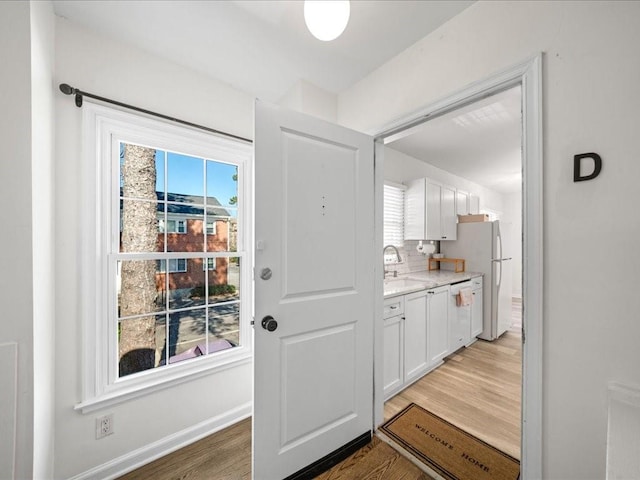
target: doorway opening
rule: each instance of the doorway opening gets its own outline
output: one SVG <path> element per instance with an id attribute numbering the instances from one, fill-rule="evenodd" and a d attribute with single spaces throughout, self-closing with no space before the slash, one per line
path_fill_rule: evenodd
<path id="1" fill-rule="evenodd" d="M 457 221 L 457 240 L 433 241 L 420 249 L 419 241 L 407 239 L 396 244 L 404 261 L 392 267 L 410 275 L 428 271 L 429 257 L 440 253 L 465 259 L 467 267 L 464 277 L 474 270 L 484 274 L 484 289 L 479 288 L 472 300 L 482 308 L 481 294 L 484 298 L 485 314 L 501 324 L 492 326 L 488 317 L 483 331 L 470 336 L 469 331 L 461 349 L 457 343 L 448 346 L 444 362 L 397 394 L 385 394 L 385 421 L 413 402 L 418 404 L 515 458 L 520 459 L 521 355 L 522 351 L 521 330 L 522 283 L 521 278 L 521 242 L 522 148 L 521 89 L 518 85 L 462 107 L 396 135 L 385 143 L 385 180 L 409 186 L 418 178 L 428 177 L 428 186 L 441 183 L 455 192 L 455 214 L 461 216 Z M 501 232 L 502 244 L 501 256 L 511 260 L 504 260 L 500 278 L 495 278 L 500 271 L 491 264 L 492 251 L 481 249 L 479 235 L 488 229 L 462 223 L 469 214 L 496 223 Z M 449 308 L 449 316 L 458 309 L 453 303 Z M 411 213 L 406 213 L 405 220 L 409 228 Z M 446 264 L 440 264 L 440 269 L 446 269 Z M 411 353 L 404 350 L 405 359 Z M 476 278 L 480 288 L 482 279 Z"/>
<path id="2" fill-rule="evenodd" d="M 384 395 L 383 368 L 376 368 L 376 378 L 380 387 L 376 391 L 376 427 L 410 402 L 435 410 L 455 424 L 521 460 L 522 479 L 541 476 L 541 400 L 542 222 L 540 56 L 526 62 L 475 84 L 390 126 L 377 136 L 376 159 L 378 190 L 382 196 L 382 185 L 389 181 L 396 185 L 418 178 L 436 176 L 441 183 L 451 184 L 460 181 L 457 189 L 464 190 L 469 207 L 469 193 L 485 196 L 475 203 L 478 210 L 470 213 L 485 214 L 491 219 L 513 224 L 515 233 L 511 252 L 515 253 L 511 305 L 506 332 L 494 341 L 478 341 L 450 355 L 445 363 L 395 396 Z M 506 142 L 509 118 L 515 120 L 517 150 L 509 155 L 519 167 L 506 167 L 507 154 L 491 148 L 495 138 L 482 146 L 481 140 L 472 147 L 472 162 L 464 161 L 469 155 L 456 155 L 484 128 L 504 127 Z M 408 265 L 394 267 L 409 272 L 417 268 L 426 269 L 427 260 L 418 260 L 424 251 L 439 253 L 444 240 L 426 248 L 415 241 L 403 244 Z M 459 133 L 449 138 L 457 143 L 447 148 L 446 123 L 456 126 Z M 377 331 L 380 348 L 384 334 L 382 326 Z M 384 366 L 384 358 L 377 354 L 376 365 Z M 486 369 L 495 367 L 496 375 L 486 375 Z M 492 198 L 491 190 L 503 190 Z M 473 192 L 474 184 L 484 186 Z M 468 390 L 458 389 L 462 383 Z M 383 223 L 379 217 L 381 231 Z"/>

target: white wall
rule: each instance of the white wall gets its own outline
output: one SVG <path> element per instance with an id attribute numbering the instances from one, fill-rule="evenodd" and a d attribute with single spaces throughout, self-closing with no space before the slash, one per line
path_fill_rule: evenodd
<path id="1" fill-rule="evenodd" d="M 0 7 L 0 57 L 2 61 L 0 72 L 0 171 L 2 197 L 5 205 L 0 211 L 0 225 L 4 226 L 0 240 L 0 263 L 2 270 L 0 277 L 0 302 L 3 308 L 0 336 L 0 379 L 2 383 L 0 394 L 0 478 L 31 478 L 33 474 L 33 378 L 33 330 L 34 318 L 33 303 L 34 293 L 33 246 L 31 240 L 33 236 L 32 144 L 34 138 L 32 133 L 31 31 L 30 5 L 26 2 L 1 2 Z"/>
<path id="2" fill-rule="evenodd" d="M 606 395 L 609 380 L 640 386 L 640 350 L 636 344 L 640 334 L 640 296 L 635 294 L 636 274 L 640 269 L 640 228 L 636 200 L 640 175 L 637 113 L 640 108 L 640 2 L 479 2 L 372 73 L 367 78 L 339 96 L 339 122 L 355 129 L 372 132 L 469 84 L 544 51 L 543 71 L 544 201 L 544 246 L 543 447 L 543 475 L 545 479 L 605 479 Z M 573 154 L 593 151 L 603 156 L 603 172 L 593 181 L 572 183 Z"/>
<path id="3" fill-rule="evenodd" d="M 337 96 L 304 80 L 299 80 L 280 100 L 278 104 L 289 109 L 297 111 L 320 118 L 333 123 L 337 122 Z"/>
<path id="4" fill-rule="evenodd" d="M 420 160 L 393 149 L 389 146 L 385 146 L 384 155 L 384 179 L 400 183 L 410 180 L 425 177 L 450 185 L 478 196 L 480 199 L 480 208 L 486 208 L 498 211 L 503 211 L 503 196 L 499 193 L 458 176 Z"/>
<path id="5" fill-rule="evenodd" d="M 73 409 L 81 400 L 82 319 L 79 314 L 80 297 L 79 238 L 80 171 L 85 160 L 80 157 L 82 140 L 81 123 L 82 110 L 75 107 L 73 99 L 56 92 L 56 99 L 56 249 L 56 309 L 55 478 L 67 478 L 82 474 L 92 478 L 103 478 L 121 466 L 135 462 L 158 450 L 144 450 L 147 446 L 193 428 L 199 432 L 228 420 L 238 406 L 248 409 L 251 400 L 252 370 L 250 363 L 170 388 L 91 414 L 83 414 Z M 250 138 L 253 131 L 253 98 L 226 85 L 141 51 L 97 35 L 74 25 L 63 19 L 56 19 L 55 84 L 67 83 L 79 89 Z M 95 440 L 95 417 L 114 412 L 114 435 Z"/>

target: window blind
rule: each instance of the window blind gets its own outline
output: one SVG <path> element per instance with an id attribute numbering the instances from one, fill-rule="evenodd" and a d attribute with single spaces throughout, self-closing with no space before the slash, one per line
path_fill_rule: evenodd
<path id="1" fill-rule="evenodd" d="M 385 246 L 391 244 L 397 246 L 402 246 L 404 241 L 404 203 L 405 189 L 394 185 L 384 184 L 384 191 L 383 214 L 384 232 L 383 237 Z"/>

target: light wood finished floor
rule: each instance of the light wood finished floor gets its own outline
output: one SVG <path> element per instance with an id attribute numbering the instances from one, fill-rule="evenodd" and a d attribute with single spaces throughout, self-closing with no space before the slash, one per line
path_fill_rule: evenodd
<path id="1" fill-rule="evenodd" d="M 445 364 L 385 403 L 385 418 L 389 418 L 411 402 L 417 403 L 511 455 L 520 459 L 520 389 L 521 379 L 520 304 L 514 302 L 514 323 L 511 329 L 495 342 L 477 342 L 451 356 Z M 251 420 L 247 419 L 138 469 L 120 478 L 126 480 L 251 480 Z M 431 478 L 384 442 L 375 437 L 373 441 L 336 466 L 319 476 L 319 480 L 430 480 Z"/>

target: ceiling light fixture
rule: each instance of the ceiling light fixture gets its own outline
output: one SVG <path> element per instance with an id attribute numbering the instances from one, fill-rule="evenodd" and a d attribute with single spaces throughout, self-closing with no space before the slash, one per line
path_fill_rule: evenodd
<path id="1" fill-rule="evenodd" d="M 344 31 L 349 20 L 350 12 L 350 4 L 349 0 L 305 0 L 304 5 L 304 16 L 307 27 L 312 34 L 321 41 L 330 41 L 339 37 Z"/>

